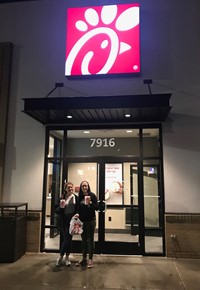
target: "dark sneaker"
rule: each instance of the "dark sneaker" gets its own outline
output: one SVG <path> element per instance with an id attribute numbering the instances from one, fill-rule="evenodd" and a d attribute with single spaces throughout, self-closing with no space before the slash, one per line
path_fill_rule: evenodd
<path id="1" fill-rule="evenodd" d="M 80 260 L 80 261 L 76 263 L 76 266 L 83 266 L 81 267 L 87 266 L 87 260 L 85 259 L 84 259 Z"/>

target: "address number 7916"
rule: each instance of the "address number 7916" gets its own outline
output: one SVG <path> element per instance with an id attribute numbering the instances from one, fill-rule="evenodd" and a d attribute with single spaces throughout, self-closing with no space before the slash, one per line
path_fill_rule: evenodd
<path id="1" fill-rule="evenodd" d="M 90 147 L 114 147 L 115 145 L 115 138 L 91 138 L 90 140 L 91 142 Z"/>

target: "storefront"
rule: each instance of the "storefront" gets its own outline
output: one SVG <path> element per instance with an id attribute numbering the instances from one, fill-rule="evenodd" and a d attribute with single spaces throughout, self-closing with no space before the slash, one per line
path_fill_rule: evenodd
<path id="1" fill-rule="evenodd" d="M 200 64 L 199 51 L 200 39 L 198 35 L 200 2 L 196 0 L 189 6 L 186 0 L 180 7 L 180 1 L 134 1 L 103 1 L 50 1 L 8 1 L 0 5 L 1 33 L 0 56 L 0 140 L 0 202 L 17 202 L 28 203 L 27 252 L 50 251 L 59 251 L 59 237 L 56 232 L 54 217 L 54 205 L 56 198 L 62 191 L 64 180 L 70 178 L 76 188 L 83 177 L 89 178 L 93 190 L 102 202 L 101 212 L 97 213 L 98 223 L 96 237 L 96 252 L 131 252 L 156 255 L 164 254 L 168 257 L 193 258 L 200 257 L 199 235 L 200 215 L 199 190 L 200 186 L 199 171 L 200 150 L 199 71 Z M 121 203 L 109 203 L 106 184 L 112 165 L 122 182 L 118 195 Z M 145 143 L 155 138 L 156 151 L 144 151 Z M 123 232 L 127 232 L 134 239 L 129 248 L 128 238 L 120 245 Z M 154 184 L 155 190 L 149 192 L 145 182 Z M 159 237 L 159 249 L 153 247 L 156 235 Z M 53 144 L 54 154 L 48 150 L 52 141 L 58 143 Z M 152 208 L 148 209 L 147 200 L 154 202 Z M 91 176 L 85 166 L 93 168 Z M 111 192 L 118 185 L 114 182 Z M 170 112 L 169 98 L 173 108 Z M 79 241 L 75 245 L 78 252 Z M 91 131 L 84 135 L 82 131 Z M 91 148 L 91 138 L 94 143 Z"/>
<path id="2" fill-rule="evenodd" d="M 43 203 L 41 250 L 55 252 L 59 251 L 60 237 L 56 227 L 55 208 L 57 201 L 63 190 L 63 186 L 66 180 L 73 182 L 76 195 L 78 193 L 81 180 L 87 180 L 90 184 L 92 190 L 98 196 L 99 210 L 96 214 L 97 218 L 97 226 L 95 236 L 95 249 L 96 253 L 136 255 L 165 255 L 164 218 L 164 196 L 163 173 L 162 142 L 162 123 L 167 116 L 171 108 L 169 104 L 170 95 L 147 95 L 142 96 L 101 97 L 73 98 L 25 99 L 25 112 L 39 121 L 46 125 L 46 140 L 44 168 Z M 75 236 L 73 246 L 73 252 L 81 252 L 81 238 Z"/>

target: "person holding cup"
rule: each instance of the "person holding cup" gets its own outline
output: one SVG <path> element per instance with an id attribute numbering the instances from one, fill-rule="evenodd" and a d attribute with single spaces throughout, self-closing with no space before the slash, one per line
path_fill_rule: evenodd
<path id="1" fill-rule="evenodd" d="M 97 199 L 96 195 L 92 192 L 91 191 L 89 183 L 86 181 L 82 181 L 80 185 L 79 192 L 79 218 L 83 223 L 83 232 L 81 236 L 82 240 L 82 258 L 77 264 L 76 262 L 76 266 L 80 266 L 90 268 L 94 267 L 93 266 L 94 243 L 94 234 L 96 226 L 96 214 L 95 212 L 98 208 Z M 89 260 L 87 260 L 87 248 L 89 252 Z"/>
<path id="2" fill-rule="evenodd" d="M 56 262 L 56 267 L 60 266 L 64 263 L 68 267 L 71 263 L 70 259 L 69 261 L 69 256 L 71 251 L 72 239 L 72 234 L 71 236 L 69 232 L 70 222 L 72 217 L 78 214 L 78 198 L 73 192 L 73 183 L 69 182 L 67 182 L 64 186 L 64 192 L 59 201 L 59 205 L 56 211 L 57 214 L 59 214 L 61 223 L 60 228 L 61 235 L 62 240 L 60 250 L 60 255 Z M 65 254 L 65 258 L 64 260 L 64 256 Z"/>

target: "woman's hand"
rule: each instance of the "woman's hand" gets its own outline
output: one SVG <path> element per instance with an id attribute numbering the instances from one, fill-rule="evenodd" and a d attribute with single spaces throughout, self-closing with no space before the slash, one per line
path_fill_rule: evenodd
<path id="1" fill-rule="evenodd" d="M 79 214 L 76 214 L 72 217 L 75 218 L 79 218 Z"/>

